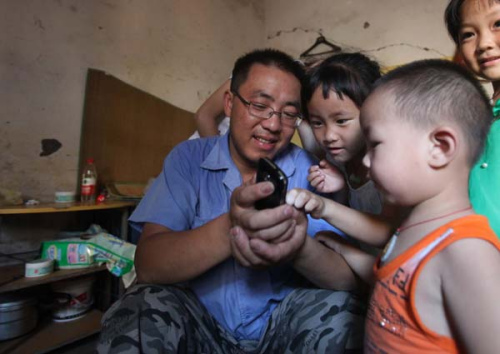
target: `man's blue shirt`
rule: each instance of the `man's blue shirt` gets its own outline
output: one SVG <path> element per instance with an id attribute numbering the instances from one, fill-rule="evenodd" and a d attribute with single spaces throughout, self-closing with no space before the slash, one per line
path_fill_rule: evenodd
<path id="1" fill-rule="evenodd" d="M 156 223 L 177 231 L 194 229 L 229 211 L 231 192 L 242 183 L 242 178 L 229 154 L 229 134 L 223 136 L 185 141 L 174 148 L 165 160 L 162 172 L 155 180 L 130 218 L 132 223 Z M 255 270 L 241 266 L 233 258 L 229 258 L 197 278 L 187 283 L 215 319 L 238 340 L 245 339 L 258 340 L 262 333 L 273 310 L 294 288 L 294 270 L 288 266 L 273 267 L 267 270 Z M 308 168 L 317 161 L 305 151 L 291 143 L 274 161 L 288 177 L 288 189 L 299 188 L 312 189 L 307 180 Z M 309 218 L 308 234 L 312 235 L 321 230 L 332 230 L 341 233 L 323 221 Z"/>

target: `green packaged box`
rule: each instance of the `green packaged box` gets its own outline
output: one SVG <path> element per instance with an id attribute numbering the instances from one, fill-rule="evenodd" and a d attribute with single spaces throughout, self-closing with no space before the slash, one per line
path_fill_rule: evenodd
<path id="1" fill-rule="evenodd" d="M 68 239 L 45 241 L 42 242 L 42 247 L 41 258 L 46 259 L 54 259 L 56 269 L 70 269 L 91 267 L 97 265 L 95 254 L 95 251 L 90 248 L 87 241 L 79 238 L 68 238 Z"/>

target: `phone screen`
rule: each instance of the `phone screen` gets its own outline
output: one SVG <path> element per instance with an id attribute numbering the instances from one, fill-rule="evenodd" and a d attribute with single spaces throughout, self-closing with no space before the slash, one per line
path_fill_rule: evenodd
<path id="1" fill-rule="evenodd" d="M 257 182 L 269 181 L 273 183 L 274 187 L 274 192 L 269 196 L 257 201 L 255 204 L 255 208 L 259 210 L 270 208 L 273 208 L 285 203 L 285 199 L 287 190 L 288 180 L 283 171 L 275 164 L 267 158 L 261 158 L 258 163 L 258 167 L 256 179 Z"/>

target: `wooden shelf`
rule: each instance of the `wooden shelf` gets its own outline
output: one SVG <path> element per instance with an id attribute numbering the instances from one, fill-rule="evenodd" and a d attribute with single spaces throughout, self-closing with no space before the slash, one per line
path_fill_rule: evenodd
<path id="1" fill-rule="evenodd" d="M 91 210 L 95 211 L 96 210 L 115 209 L 135 206 L 137 203 L 133 201 L 105 201 L 107 202 L 92 204 L 83 204 L 79 202 L 73 203 L 49 203 L 32 206 L 26 206 L 22 205 L 18 206 L 2 207 L 0 209 L 0 216 L 4 215 L 27 214 L 49 213 L 68 212 L 86 211 Z"/>
<path id="2" fill-rule="evenodd" d="M 49 318 L 42 319 L 36 328 L 31 332 L 23 336 L 9 340 L 0 342 L 0 354 L 13 353 L 45 353 L 78 340 L 82 339 L 99 332 L 101 328 L 101 324 L 102 312 L 94 309 L 81 318 L 73 321 L 58 323 L 54 322 Z"/>
<path id="3" fill-rule="evenodd" d="M 98 279 L 101 288 L 96 289 L 99 294 L 95 306 L 100 310 L 94 309 L 80 319 L 68 322 L 58 323 L 54 322 L 47 316 L 41 319 L 36 329 L 26 335 L 9 340 L 0 342 L 0 354 L 7 353 L 45 353 L 74 342 L 99 332 L 101 327 L 100 323 L 102 316 L 101 310 L 106 310 L 110 304 L 114 286 L 114 280 L 110 277 L 105 265 L 76 269 L 56 270 L 52 273 L 43 277 L 29 278 L 24 277 L 25 272 L 24 264 L 0 267 L 0 293 L 21 291 L 28 288 L 32 288 L 43 296 L 49 294 L 50 289 L 44 285 L 67 279 L 72 279 L 94 273 L 100 272 Z M 18 223 L 23 223 L 14 216 L 16 215 L 32 215 L 34 219 L 43 219 L 49 216 L 44 214 L 88 211 L 88 214 L 75 214 L 75 217 L 84 217 L 91 216 L 95 218 L 102 214 L 102 218 L 110 218 L 107 223 L 113 225 L 120 225 L 117 233 L 122 239 L 127 240 L 128 231 L 128 216 L 131 209 L 137 205 L 137 201 L 125 201 L 111 200 L 103 203 L 89 204 L 76 203 L 66 204 L 57 203 L 41 204 L 34 206 L 24 206 L 0 207 L 0 219 L 11 220 Z M 115 212 L 104 212 L 107 210 L 115 210 Z"/>
<path id="4" fill-rule="evenodd" d="M 59 270 L 56 270 L 52 273 L 43 277 L 29 278 L 24 277 L 24 265 L 16 265 L 14 266 L 10 266 L 0 267 L 0 293 L 3 293 L 22 289 L 63 280 L 107 270 L 105 265 L 87 268 Z"/>

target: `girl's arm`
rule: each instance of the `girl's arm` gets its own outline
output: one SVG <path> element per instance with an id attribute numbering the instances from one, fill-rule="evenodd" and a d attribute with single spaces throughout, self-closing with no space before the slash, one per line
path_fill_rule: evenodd
<path id="1" fill-rule="evenodd" d="M 201 137 L 214 136 L 219 134 L 218 125 L 224 116 L 224 110 L 223 101 L 224 93 L 230 89 L 230 79 L 228 79 L 214 92 L 209 97 L 200 107 L 195 114 L 195 119 L 198 131 Z"/>
<path id="2" fill-rule="evenodd" d="M 316 140 L 312 130 L 307 120 L 302 120 L 300 124 L 297 129 L 303 148 L 315 156 L 319 159 L 322 159 L 324 156 L 324 152 L 319 145 Z"/>

